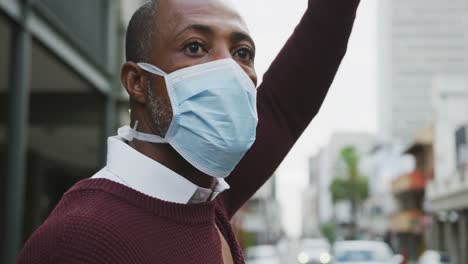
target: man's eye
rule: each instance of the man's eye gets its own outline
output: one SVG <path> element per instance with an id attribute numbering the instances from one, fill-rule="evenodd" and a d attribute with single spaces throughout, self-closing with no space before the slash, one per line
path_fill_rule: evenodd
<path id="1" fill-rule="evenodd" d="M 198 56 L 202 55 L 206 52 L 202 45 L 203 44 L 201 44 L 197 42 L 193 42 L 188 44 L 184 47 L 185 54 L 186 53 L 191 56 Z"/>
<path id="2" fill-rule="evenodd" d="M 248 48 L 240 48 L 234 52 L 234 56 L 239 58 L 239 59 L 248 61 L 252 61 L 254 56 L 253 57 L 253 52 Z"/>

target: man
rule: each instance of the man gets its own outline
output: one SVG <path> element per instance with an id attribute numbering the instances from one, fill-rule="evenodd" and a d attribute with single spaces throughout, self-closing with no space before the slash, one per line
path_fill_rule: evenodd
<path id="1" fill-rule="evenodd" d="M 257 79 L 254 67 L 255 46 L 242 19 L 229 4 L 221 0 L 169 0 L 148 2 L 135 13 L 128 27 L 126 46 L 127 61 L 122 67 L 121 80 L 130 96 L 131 126 L 119 129 L 118 136 L 109 138 L 107 166 L 91 178 L 78 183 L 68 191 L 43 225 L 29 239 L 19 257 L 19 263 L 243 263 L 243 256 L 229 222 L 236 212 L 272 174 L 318 111 L 345 52 L 359 0 L 309 0 L 309 6 L 301 22 L 264 77 L 263 84 L 255 90 Z"/>

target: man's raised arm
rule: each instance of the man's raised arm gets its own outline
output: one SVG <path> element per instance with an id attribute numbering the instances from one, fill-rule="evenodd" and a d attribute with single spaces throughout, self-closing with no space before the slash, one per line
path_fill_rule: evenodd
<path id="1" fill-rule="evenodd" d="M 309 0 L 308 8 L 296 29 L 264 76 L 263 82 L 258 89 L 258 96 L 257 100 L 259 120 L 256 141 L 250 150 L 227 179 L 232 188 L 224 194 L 226 208 L 230 217 L 251 197 L 274 172 L 291 148 L 319 110 L 346 51 L 359 0 Z"/>

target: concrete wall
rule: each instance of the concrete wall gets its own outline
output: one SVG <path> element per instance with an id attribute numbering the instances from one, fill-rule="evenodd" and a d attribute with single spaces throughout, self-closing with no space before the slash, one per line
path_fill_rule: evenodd
<path id="1" fill-rule="evenodd" d="M 461 75 L 459 76 L 440 76 L 434 80 L 434 86 L 433 100 L 434 108 L 434 132 L 435 140 L 434 144 L 435 156 L 435 178 L 436 182 L 440 182 L 451 177 L 456 177 L 457 172 L 456 163 L 455 134 L 456 130 L 468 122 L 468 87 L 466 84 L 466 79 Z"/>

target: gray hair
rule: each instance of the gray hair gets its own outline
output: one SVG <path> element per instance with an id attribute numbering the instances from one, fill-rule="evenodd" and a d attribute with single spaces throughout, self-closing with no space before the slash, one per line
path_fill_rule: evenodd
<path id="1" fill-rule="evenodd" d="M 127 28 L 126 38 L 125 43 L 126 61 L 139 62 L 148 61 L 153 43 L 152 43 L 154 35 L 157 33 L 157 10 L 160 0 L 149 0 L 142 5 L 133 15 Z"/>

